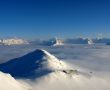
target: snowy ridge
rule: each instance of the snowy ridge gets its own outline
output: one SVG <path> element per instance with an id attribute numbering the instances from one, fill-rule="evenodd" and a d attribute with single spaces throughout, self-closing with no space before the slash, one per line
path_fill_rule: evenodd
<path id="1" fill-rule="evenodd" d="M 67 65 L 63 62 L 62 61 L 57 59 L 54 55 L 52 55 L 46 51 L 44 50 L 40 50 L 44 53 L 43 60 L 45 60 L 41 63 L 44 64 L 41 66 L 45 66 L 42 68 L 46 69 L 51 70 L 60 70 L 67 69 Z M 45 63 L 45 61 L 46 61 L 46 62 Z"/>

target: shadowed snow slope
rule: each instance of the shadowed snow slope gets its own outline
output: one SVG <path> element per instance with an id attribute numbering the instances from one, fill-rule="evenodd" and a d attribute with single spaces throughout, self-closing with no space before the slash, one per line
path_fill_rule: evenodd
<path id="1" fill-rule="evenodd" d="M 67 65 L 63 62 L 57 59 L 57 58 L 46 51 L 44 50 L 42 50 L 38 49 L 34 51 L 19 58 L 16 58 L 9 61 L 5 63 L 1 64 L 0 65 L 0 71 L 2 71 L 6 73 L 10 73 L 12 76 L 16 77 L 33 78 L 39 77 L 41 76 L 49 73 L 50 72 L 58 70 L 63 71 L 61 70 L 66 70 L 68 69 Z"/>

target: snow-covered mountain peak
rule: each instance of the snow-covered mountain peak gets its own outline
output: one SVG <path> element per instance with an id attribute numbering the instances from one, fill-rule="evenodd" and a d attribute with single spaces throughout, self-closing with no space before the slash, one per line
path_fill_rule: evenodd
<path id="1" fill-rule="evenodd" d="M 87 41 L 89 45 L 90 45 L 94 44 L 93 40 L 89 38 L 87 40 L 89 41 Z"/>
<path id="2" fill-rule="evenodd" d="M 50 72 L 57 71 L 61 71 L 65 70 L 70 69 L 68 65 L 62 61 L 57 59 L 55 56 L 46 51 L 41 49 L 38 49 L 21 57 L 13 59 L 5 63 L 1 64 L 0 65 L 0 70 L 6 73 L 10 73 L 12 76 L 19 77 L 36 77 L 41 76 Z"/>
<path id="3" fill-rule="evenodd" d="M 53 45 L 54 46 L 64 45 L 62 41 L 63 40 L 61 40 L 57 38 L 55 38 Z"/>

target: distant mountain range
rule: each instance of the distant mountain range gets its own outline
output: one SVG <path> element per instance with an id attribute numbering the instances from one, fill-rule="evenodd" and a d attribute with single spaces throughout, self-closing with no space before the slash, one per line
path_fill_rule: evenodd
<path id="1" fill-rule="evenodd" d="M 23 39 L 17 38 L 9 38 L 7 39 L 0 39 L 0 45 L 16 45 L 31 44 L 39 45 L 52 46 L 57 46 L 67 44 L 90 44 L 88 45 L 93 44 L 103 44 L 110 45 L 110 39 L 108 38 L 103 38 L 97 39 L 99 38 L 92 38 L 94 39 L 90 38 L 68 38 L 70 39 L 66 38 L 68 39 L 53 38 L 44 40 L 39 40 L 41 39 L 37 40 L 31 41 L 33 40 L 28 41 Z"/>
<path id="2" fill-rule="evenodd" d="M 110 43 L 110 39 L 108 38 L 103 38 L 99 39 L 95 38 L 94 39 L 90 38 L 74 38 L 66 39 L 52 38 L 53 39 L 43 40 L 38 40 L 32 41 L 29 43 L 34 44 L 44 45 L 51 46 L 57 46 L 67 44 L 105 44 L 109 45 Z"/>

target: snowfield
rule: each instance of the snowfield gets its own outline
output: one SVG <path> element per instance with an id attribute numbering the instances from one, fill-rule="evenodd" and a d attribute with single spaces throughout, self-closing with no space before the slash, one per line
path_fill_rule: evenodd
<path id="1" fill-rule="evenodd" d="M 14 79 L 11 75 L 2 73 L 1 71 L 0 74 L 0 90 L 26 90 L 28 89 Z"/>
<path id="2" fill-rule="evenodd" d="M 76 45 L 72 45 L 52 46 L 44 46 L 32 44 L 26 44 L 28 45 L 12 46 L 0 46 L 0 57 L 0 90 L 110 90 L 110 46 L 104 45 L 97 45 L 93 44 L 87 45 L 79 45 L 81 44 Z"/>

